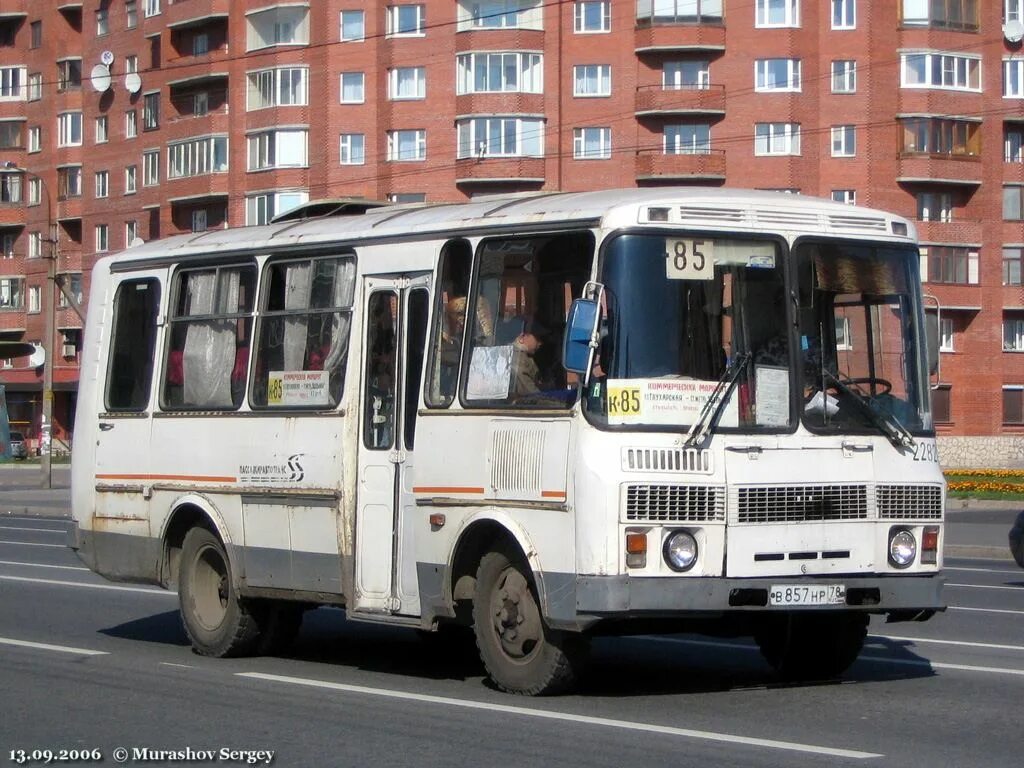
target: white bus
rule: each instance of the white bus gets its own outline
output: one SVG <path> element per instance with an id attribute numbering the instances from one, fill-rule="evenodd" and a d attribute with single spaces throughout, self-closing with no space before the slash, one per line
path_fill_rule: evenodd
<path id="1" fill-rule="evenodd" d="M 273 653 L 295 637 L 304 610 L 317 605 L 343 606 L 348 618 L 432 630 L 451 624 L 473 627 L 486 672 L 501 689 L 526 695 L 563 691 L 577 676 L 594 635 L 686 631 L 756 638 L 766 660 L 788 679 L 835 677 L 858 657 L 870 615 L 921 621 L 941 609 L 943 486 L 929 405 L 929 367 L 914 226 L 898 216 L 807 197 L 717 189 L 634 189 L 485 199 L 460 205 L 395 206 L 338 216 L 186 235 L 144 245 L 99 261 L 93 271 L 75 431 L 72 545 L 88 566 L 108 578 L 177 587 L 183 623 L 196 651 L 210 656 Z"/>

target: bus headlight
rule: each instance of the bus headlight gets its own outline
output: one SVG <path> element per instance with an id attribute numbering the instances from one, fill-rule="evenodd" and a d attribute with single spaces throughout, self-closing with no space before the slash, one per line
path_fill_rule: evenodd
<path id="1" fill-rule="evenodd" d="M 895 568 L 906 568 L 914 562 L 917 552 L 917 542 L 912 532 L 906 529 L 894 529 L 890 532 L 889 547 L 889 561 Z"/>
<path id="2" fill-rule="evenodd" d="M 663 548 L 663 556 L 665 561 L 672 570 L 678 572 L 684 572 L 690 570 L 697 561 L 698 553 L 698 546 L 695 538 L 690 532 L 683 530 L 672 532 L 666 539 Z"/>

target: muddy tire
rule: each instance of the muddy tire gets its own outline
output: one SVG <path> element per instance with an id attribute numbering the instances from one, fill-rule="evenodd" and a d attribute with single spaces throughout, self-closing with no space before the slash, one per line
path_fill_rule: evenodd
<path id="1" fill-rule="evenodd" d="M 206 528 L 196 527 L 189 531 L 183 542 L 179 582 L 179 601 L 183 625 L 195 652 L 203 656 L 222 657 L 250 655 L 255 651 L 260 635 L 260 624 L 247 605 L 239 599 L 233 584 L 230 562 L 223 545 L 217 537 Z"/>
<path id="2" fill-rule="evenodd" d="M 755 634 L 755 639 L 765 660 L 786 680 L 801 681 L 832 679 L 844 672 L 858 657 L 865 641 L 869 619 L 867 614 L 847 612 L 793 612 L 766 617 Z"/>
<path id="3" fill-rule="evenodd" d="M 521 557 L 505 551 L 497 551 L 486 554 L 479 565 L 473 604 L 473 619 L 477 648 L 488 675 L 495 685 L 506 692 L 524 695 L 550 695 L 566 691 L 575 683 L 586 656 L 587 644 L 583 636 L 550 629 L 543 620 L 531 571 Z"/>

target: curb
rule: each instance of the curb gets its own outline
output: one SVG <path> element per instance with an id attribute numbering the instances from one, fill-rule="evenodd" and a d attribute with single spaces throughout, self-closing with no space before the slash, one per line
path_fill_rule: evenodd
<path id="1" fill-rule="evenodd" d="M 1009 551 L 1008 547 L 1000 547 L 965 545 L 946 545 L 943 550 L 944 557 L 956 557 L 986 559 L 1007 561 L 1016 565 Z"/>

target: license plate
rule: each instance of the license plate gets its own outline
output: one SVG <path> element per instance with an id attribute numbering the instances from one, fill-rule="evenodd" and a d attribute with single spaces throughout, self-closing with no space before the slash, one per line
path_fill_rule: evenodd
<path id="1" fill-rule="evenodd" d="M 773 606 L 805 606 L 841 604 L 845 603 L 846 593 L 845 584 L 815 584 L 813 585 L 773 585 L 769 592 L 769 604 Z"/>

